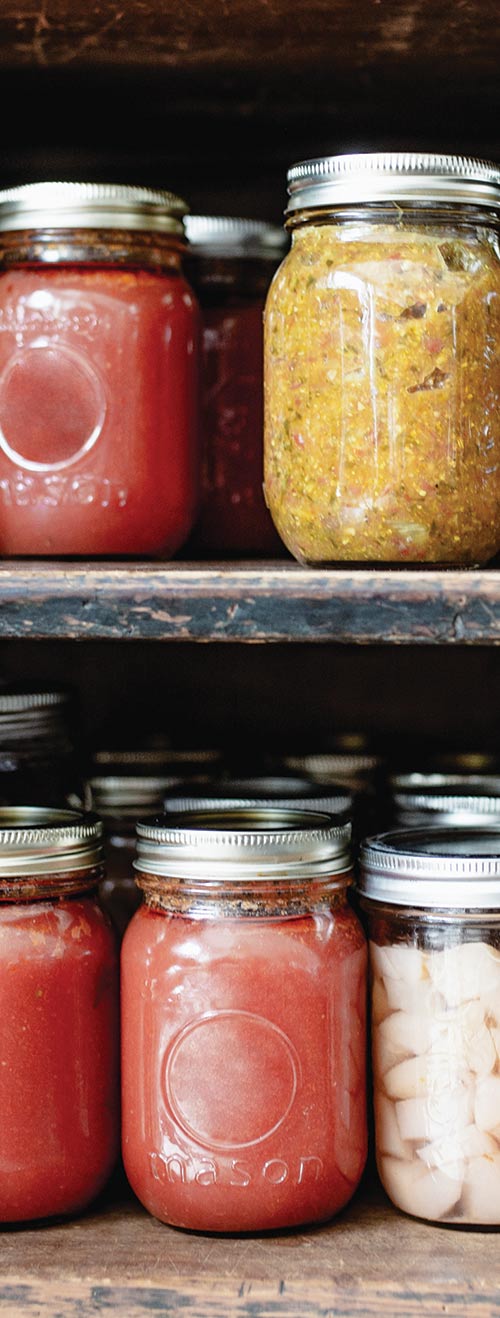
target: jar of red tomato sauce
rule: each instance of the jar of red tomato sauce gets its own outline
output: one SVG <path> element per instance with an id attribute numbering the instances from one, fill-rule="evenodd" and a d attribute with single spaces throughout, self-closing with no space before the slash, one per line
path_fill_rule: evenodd
<path id="1" fill-rule="evenodd" d="M 362 928 L 345 898 L 351 878 L 350 824 L 336 825 L 327 814 L 256 807 L 219 812 L 194 812 L 138 825 L 137 877 L 145 898 L 124 936 L 122 959 L 123 1154 L 130 1183 L 147 1210 L 166 1223 L 206 1231 L 256 1231 L 327 1219 L 349 1200 L 359 1181 L 366 1157 L 365 1026 L 366 947 Z"/>
<path id="2" fill-rule="evenodd" d="M 143 188 L 81 183 L 44 183 L 0 191 L 0 553 L 7 555 L 169 555 L 178 549 L 190 530 L 197 504 L 197 364 L 198 314 L 195 298 L 182 273 L 184 203 L 172 194 Z"/>
<path id="3" fill-rule="evenodd" d="M 96 899 L 96 885 L 102 874 L 102 826 L 95 816 L 73 811 L 19 806 L 0 808 L 0 1106 L 0 1222 L 14 1222 L 73 1213 L 85 1207 L 105 1184 L 118 1154 L 118 1082 L 117 955 L 113 930 Z"/>
<path id="4" fill-rule="evenodd" d="M 287 243 L 280 228 L 260 221 L 197 215 L 186 217 L 186 230 L 189 241 L 188 271 L 202 308 L 203 338 L 202 367 L 202 421 L 203 429 L 201 510 L 193 541 L 199 550 L 224 555 L 282 553 L 283 547 L 265 503 L 263 493 L 263 310 L 269 284 Z"/>

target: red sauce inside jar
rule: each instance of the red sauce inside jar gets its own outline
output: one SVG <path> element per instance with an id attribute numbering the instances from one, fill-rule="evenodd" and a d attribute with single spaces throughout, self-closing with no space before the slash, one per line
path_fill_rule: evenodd
<path id="1" fill-rule="evenodd" d="M 9 269 L 0 276 L 0 552 L 6 555 L 104 555 L 171 554 L 181 546 L 191 527 L 197 503 L 197 353 L 198 311 L 192 291 L 176 268 L 155 270 L 82 265 Z"/>
<path id="2" fill-rule="evenodd" d="M 192 1229 L 226 1231 L 273 1229 L 328 1218 L 348 1201 L 360 1179 L 366 1156 L 365 1039 L 366 948 L 362 930 L 353 912 L 343 903 L 332 910 L 322 906 L 309 914 L 265 919 L 245 915 L 214 920 L 170 915 L 143 906 L 129 925 L 122 951 L 123 1104 L 123 1154 L 130 1183 L 149 1211 L 164 1221 Z"/>
<path id="3" fill-rule="evenodd" d="M 92 895 L 71 898 L 0 905 L 0 1013 L 2 1022 L 0 1064 L 0 1221 L 13 1222 L 75 1212 L 90 1202 L 104 1185 L 115 1163 L 118 1141 L 117 1046 L 118 1042 L 116 944 L 109 922 Z"/>

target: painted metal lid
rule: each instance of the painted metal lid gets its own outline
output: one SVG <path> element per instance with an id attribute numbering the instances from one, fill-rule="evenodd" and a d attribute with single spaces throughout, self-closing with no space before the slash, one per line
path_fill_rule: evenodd
<path id="1" fill-rule="evenodd" d="M 138 871 L 177 878 L 266 881 L 270 878 L 302 879 L 345 873 L 350 867 L 351 823 L 335 824 L 327 813 L 262 806 L 258 804 L 243 808 L 233 804 L 231 808 L 214 811 L 196 810 L 175 816 L 164 816 L 152 821 L 141 821 L 137 826 L 137 858 L 134 866 Z"/>
<path id="2" fill-rule="evenodd" d="M 70 810 L 25 806 L 1 806 L 0 811 L 0 879 L 4 878 L 89 870 L 102 863 L 103 855 L 102 841 L 103 831 L 102 822 L 93 814 Z"/>
<path id="3" fill-rule="evenodd" d="M 361 847 L 358 891 L 373 901 L 415 908 L 436 909 L 500 909 L 500 830 L 486 826 L 479 828 L 434 828 L 399 830 L 368 838 Z"/>
<path id="4" fill-rule="evenodd" d="M 183 219 L 188 208 L 185 202 L 171 192 L 150 188 L 115 184 L 55 181 L 29 184 L 0 191 L 0 232 L 46 227 L 60 229 L 84 228 L 147 231 L 184 235 Z"/>
<path id="5" fill-rule="evenodd" d="M 412 152 L 388 152 L 384 153 L 362 153 L 320 157 L 295 164 L 288 172 L 289 216 L 300 210 L 383 201 L 393 202 L 462 204 L 500 209 L 500 168 L 494 163 L 465 156 Z"/>
<path id="6" fill-rule="evenodd" d="M 210 256 L 266 259 L 278 261 L 287 245 L 287 238 L 282 228 L 265 222 L 231 217 L 188 215 L 185 221 L 185 230 L 191 249 L 191 256 Z"/>

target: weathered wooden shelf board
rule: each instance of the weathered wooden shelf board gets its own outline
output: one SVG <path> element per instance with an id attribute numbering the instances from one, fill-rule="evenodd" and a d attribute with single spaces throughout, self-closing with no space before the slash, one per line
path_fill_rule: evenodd
<path id="1" fill-rule="evenodd" d="M 0 1314 L 15 1318 L 93 1318 L 100 1314 L 136 1318 L 183 1314 L 187 1318 L 351 1318 L 407 1318 L 448 1316 L 498 1318 L 500 1295 L 500 1254 L 496 1232 L 462 1231 L 428 1225 L 396 1213 L 379 1189 L 361 1189 L 355 1200 L 340 1217 L 324 1227 L 263 1237 L 210 1237 L 173 1230 L 150 1218 L 132 1198 L 109 1199 L 73 1223 L 2 1231 L 0 1261 Z"/>
<path id="2" fill-rule="evenodd" d="M 380 644 L 500 644 L 500 570 L 488 569 L 473 571 L 310 570 L 289 562 L 241 564 L 151 563 L 69 563 L 19 561 L 0 564 L 0 638 L 132 639 L 266 642 L 293 641 Z"/>

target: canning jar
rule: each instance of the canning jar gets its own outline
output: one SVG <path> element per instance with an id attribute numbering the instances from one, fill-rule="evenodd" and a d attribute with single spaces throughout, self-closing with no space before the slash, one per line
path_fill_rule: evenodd
<path id="1" fill-rule="evenodd" d="M 153 1215 L 174 1225 L 205 1231 L 249 1231 L 279 1228 L 328 1218 L 349 1200 L 360 1179 L 366 1157 L 365 1088 L 365 938 L 345 896 L 351 877 L 350 825 L 335 826 L 327 815 L 258 808 L 171 816 L 138 826 L 137 876 L 145 901 L 128 926 L 122 949 L 122 1071 L 123 1153 L 127 1175 L 139 1199 Z"/>
<path id="2" fill-rule="evenodd" d="M 104 830 L 105 874 L 99 885 L 99 894 L 102 905 L 109 914 L 118 933 L 122 936 L 131 917 L 140 904 L 141 892 L 134 880 L 133 863 L 135 855 L 136 823 L 139 818 L 156 815 L 162 808 L 165 794 L 177 780 L 165 775 L 105 775 L 91 778 L 88 783 L 89 804 L 102 819 Z"/>
<path id="3" fill-rule="evenodd" d="M 273 281 L 267 302 L 265 342 L 265 488 L 268 505 L 282 538 L 295 557 L 306 564 L 365 563 L 474 565 L 488 561 L 500 549 L 500 526 L 497 514 L 500 492 L 500 266 L 498 247 L 500 172 L 494 165 L 462 157 L 394 153 L 327 157 L 294 165 L 288 176 L 290 198 L 287 223 L 292 232 L 292 248 Z"/>
<path id="4" fill-rule="evenodd" d="M 71 698 L 68 691 L 35 689 L 31 691 L 0 690 L 0 805 L 27 804 L 48 806 L 81 805 L 83 787 L 76 749 L 72 740 L 70 721 Z"/>
<path id="5" fill-rule="evenodd" d="M 372 985 L 372 1042 L 377 1165 L 384 1188 L 396 1206 L 410 1214 L 433 1221 L 477 1225 L 500 1225 L 500 829 L 434 829 L 390 832 L 368 840 L 361 852 L 360 894 L 368 915 Z"/>
<path id="6" fill-rule="evenodd" d="M 201 508 L 193 542 L 197 549 L 222 555 L 275 554 L 283 548 L 265 503 L 263 493 L 263 311 L 269 284 L 287 243 L 282 229 L 259 221 L 195 215 L 186 218 L 186 230 L 190 245 L 187 268 L 202 309 L 202 481 Z"/>
<path id="7" fill-rule="evenodd" d="M 169 193 L 134 187 L 75 183 L 43 183 L 0 191 L 0 553 L 7 555 L 168 555 L 177 550 L 190 531 L 197 504 L 197 374 L 198 312 L 194 296 L 182 273 L 184 203 Z"/>
<path id="8" fill-rule="evenodd" d="M 13 1222 L 73 1213 L 85 1207 L 103 1187 L 115 1163 L 118 1150 L 118 968 L 114 933 L 96 898 L 97 883 L 102 874 L 102 826 L 95 816 L 79 812 L 19 806 L 0 808 L 0 1011 L 2 1020 L 0 1050 L 0 1222 Z"/>

